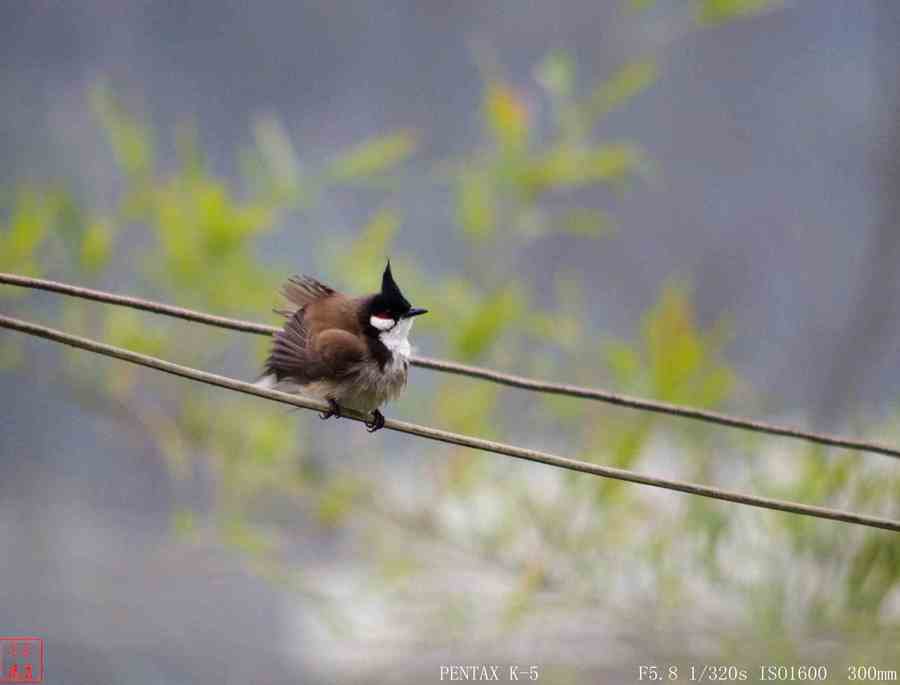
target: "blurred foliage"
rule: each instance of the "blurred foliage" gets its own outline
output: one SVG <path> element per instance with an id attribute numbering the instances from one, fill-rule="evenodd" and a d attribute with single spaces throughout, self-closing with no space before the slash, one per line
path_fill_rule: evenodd
<path id="1" fill-rule="evenodd" d="M 697 20 L 702 25 L 717 24 L 753 15 L 782 4 L 784 0 L 692 0 Z M 646 10 L 658 4 L 663 4 L 658 0 L 627 0 L 627 6 L 634 10 L 641 11 Z M 680 4 L 683 0 L 675 0 Z"/>
<path id="2" fill-rule="evenodd" d="M 698 5 L 698 18 L 701 23 L 718 23 L 731 20 L 742 16 L 755 14 L 776 4 L 776 0 L 702 0 Z"/>
<path id="3" fill-rule="evenodd" d="M 414 136 L 406 131 L 384 136 L 362 143 L 333 161 L 329 170 L 333 179 L 340 181 L 364 180 L 385 172 L 408 160 L 416 145 Z"/>
<path id="4" fill-rule="evenodd" d="M 536 65 L 531 83 L 514 84 L 495 72 L 486 77 L 478 122 L 482 137 L 464 155 L 426 168 L 415 157 L 419 136 L 402 130 L 361 142 L 321 163 L 300 159 L 283 125 L 269 116 L 255 123 L 253 146 L 240 152 L 241 179 L 232 183 L 210 168 L 193 125 L 176 130 L 174 161 L 161 154 L 158 134 L 101 83 L 90 99 L 122 178 L 116 203 L 101 212 L 58 188 L 22 187 L 10 195 L 0 218 L 0 269 L 100 284 L 125 270 L 130 291 L 208 311 L 257 318 L 272 307 L 277 286 L 293 269 L 285 264 L 264 264 L 256 250 L 263 236 L 296 241 L 295 226 L 318 221 L 321 199 L 343 187 L 370 186 L 377 195 L 369 222 L 351 234 L 321 231 L 311 239 L 323 269 L 354 291 L 372 290 L 388 253 L 404 289 L 433 309 L 416 330 L 432 354 L 709 408 L 730 404 L 746 414 L 741 382 L 724 357 L 730 331 L 723 320 L 707 327 L 698 322 L 689 285 L 669 280 L 645 315 L 635 340 L 612 339 L 591 327 L 590 300 L 579 273 L 561 270 L 530 279 L 522 268 L 523 250 L 548 237 L 580 242 L 585 250 L 603 249 L 615 226 L 607 204 L 653 170 L 646 153 L 633 141 L 599 137 L 605 115 L 628 105 L 660 77 L 655 61 L 637 60 L 581 93 L 573 59 L 556 51 Z M 195 510 L 189 498 L 173 505 L 172 530 L 192 538 L 211 533 L 257 560 L 266 577 L 290 577 L 289 539 L 307 534 L 297 521 L 360 541 L 358 556 L 368 593 L 383 593 L 398 607 L 411 600 L 440 565 L 419 549 L 446 547 L 504 575 L 508 591 L 495 609 L 497 630 L 511 630 L 552 611 L 544 600 L 550 592 L 575 617 L 584 607 L 652 596 L 663 614 L 716 594 L 720 604 L 736 604 L 749 632 L 765 632 L 789 660 L 797 624 L 823 631 L 852 629 L 848 659 L 900 628 L 900 617 L 888 607 L 900 589 L 900 542 L 884 533 L 745 508 L 537 467 L 423 442 L 408 443 L 403 459 L 381 453 L 384 443 L 347 424 L 321 460 L 302 414 L 71 351 L 65 354 L 65 378 L 88 406 L 131 425 L 153 445 L 179 482 L 202 470 L 214 474 L 216 500 L 210 512 Z M 566 398 L 533 397 L 476 381 L 417 373 L 400 412 L 440 427 L 527 444 L 558 444 L 559 452 L 625 468 L 660 471 L 815 503 L 898 515 L 900 478 L 877 460 L 759 439 L 746 450 L 736 435 Z M 235 353 L 260 362 L 266 342 L 125 310 L 63 300 L 59 317 L 64 328 L 121 346 L 202 367 L 220 365 Z M 459 268 L 402 253 L 403 209 L 382 181 L 391 174 L 402 182 L 411 165 L 455 200 L 445 221 L 462 256 Z M 459 636 L 486 619 L 469 595 L 444 586 L 441 601 L 422 627 Z M 701 21 L 712 22 L 760 9 L 765 2 L 696 2 Z M 0 364 L 27 364 L 5 336 Z M 719 635 L 722 656 L 752 660 Z M 352 627 L 352 600 L 345 616 L 328 622 Z"/>

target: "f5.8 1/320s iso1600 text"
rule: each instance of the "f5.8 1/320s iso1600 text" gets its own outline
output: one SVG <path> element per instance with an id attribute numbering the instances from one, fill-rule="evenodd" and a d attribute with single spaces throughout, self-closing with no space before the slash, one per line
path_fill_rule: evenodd
<path id="1" fill-rule="evenodd" d="M 829 668 L 824 665 L 762 665 L 755 669 L 744 667 L 721 665 L 691 665 L 687 666 L 667 665 L 639 665 L 637 674 L 638 681 L 645 682 L 677 681 L 682 679 L 693 682 L 735 682 L 748 681 L 753 675 L 758 682 L 826 682 L 829 678 Z M 846 667 L 845 679 L 849 682 L 894 682 L 898 680 L 898 672 L 894 669 L 885 669 L 870 665 L 851 665 Z"/>
<path id="2" fill-rule="evenodd" d="M 672 681 L 685 680 L 691 682 L 741 682 L 748 681 L 752 678 L 761 682 L 777 682 L 806 681 L 819 682 L 827 680 L 829 672 L 826 666 L 796 666 L 765 665 L 754 668 L 729 665 L 712 665 L 708 664 L 681 666 L 670 665 L 662 667 L 651 665 L 638 666 L 638 681 Z"/>

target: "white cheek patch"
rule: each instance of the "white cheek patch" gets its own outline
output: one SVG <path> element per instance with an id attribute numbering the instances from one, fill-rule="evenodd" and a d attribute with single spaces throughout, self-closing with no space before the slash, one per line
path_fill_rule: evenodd
<path id="1" fill-rule="evenodd" d="M 379 338 L 392 354 L 408 358 L 411 353 L 411 346 L 408 339 L 408 336 L 413 323 L 412 319 L 403 319 L 394 326 L 391 330 L 380 333 Z"/>
<path id="2" fill-rule="evenodd" d="M 381 331 L 385 331 L 389 330 L 394 327 L 395 323 L 396 323 L 394 319 L 388 318 L 384 318 L 372 315 L 370 318 L 370 324 L 375 328 Z"/>

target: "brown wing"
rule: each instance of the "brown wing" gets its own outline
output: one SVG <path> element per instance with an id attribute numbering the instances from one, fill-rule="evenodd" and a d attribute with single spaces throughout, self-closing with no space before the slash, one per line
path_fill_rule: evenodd
<path id="1" fill-rule="evenodd" d="M 326 378 L 342 378 L 352 373 L 356 364 L 366 359 L 367 347 L 359 337 L 345 330 L 330 328 L 313 334 L 304 318 L 304 310 L 300 310 L 293 315 L 282 330 L 274 335 L 272 350 L 265 364 L 265 375 L 274 374 L 279 381 L 287 378 L 303 384 Z"/>
<path id="2" fill-rule="evenodd" d="M 366 359 L 369 353 L 368 348 L 361 336 L 361 330 L 357 316 L 358 303 L 309 277 L 294 277 L 285 286 L 283 293 L 298 309 L 284 313 L 289 317 L 282 330 L 275 334 L 271 352 L 266 362 L 265 374 L 274 374 L 278 380 L 288 378 L 303 384 L 326 378 L 339 378 L 352 372 L 356 364 Z"/>
<path id="3" fill-rule="evenodd" d="M 357 336 L 345 330 L 333 328 L 322 331 L 312 339 L 312 345 L 314 352 L 314 371 L 326 377 L 342 377 L 354 372 L 356 365 L 366 359 L 368 352 L 366 344 Z"/>
<path id="4" fill-rule="evenodd" d="M 289 302 L 288 306 L 274 310 L 285 317 L 290 317 L 297 311 L 316 301 L 335 295 L 340 295 L 337 291 L 309 276 L 300 276 L 294 275 L 282 287 L 281 293 Z"/>

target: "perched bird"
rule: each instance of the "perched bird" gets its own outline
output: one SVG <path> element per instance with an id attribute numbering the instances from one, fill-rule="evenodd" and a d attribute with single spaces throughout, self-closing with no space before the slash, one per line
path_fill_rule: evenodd
<path id="1" fill-rule="evenodd" d="M 259 385 L 289 392 L 296 392 L 327 401 L 331 408 L 321 418 L 340 417 L 342 408 L 352 409 L 373 417 L 365 424 L 370 433 L 384 427 L 384 417 L 378 407 L 397 397 L 406 385 L 411 348 L 408 337 L 415 316 L 423 314 L 428 310 L 412 307 L 394 281 L 389 260 L 382 278 L 381 292 L 361 297 L 349 297 L 308 276 L 294 276 L 283 286 L 282 293 L 291 304 L 287 309 L 275 310 L 287 318 L 282 330 L 276 333 Z"/>

